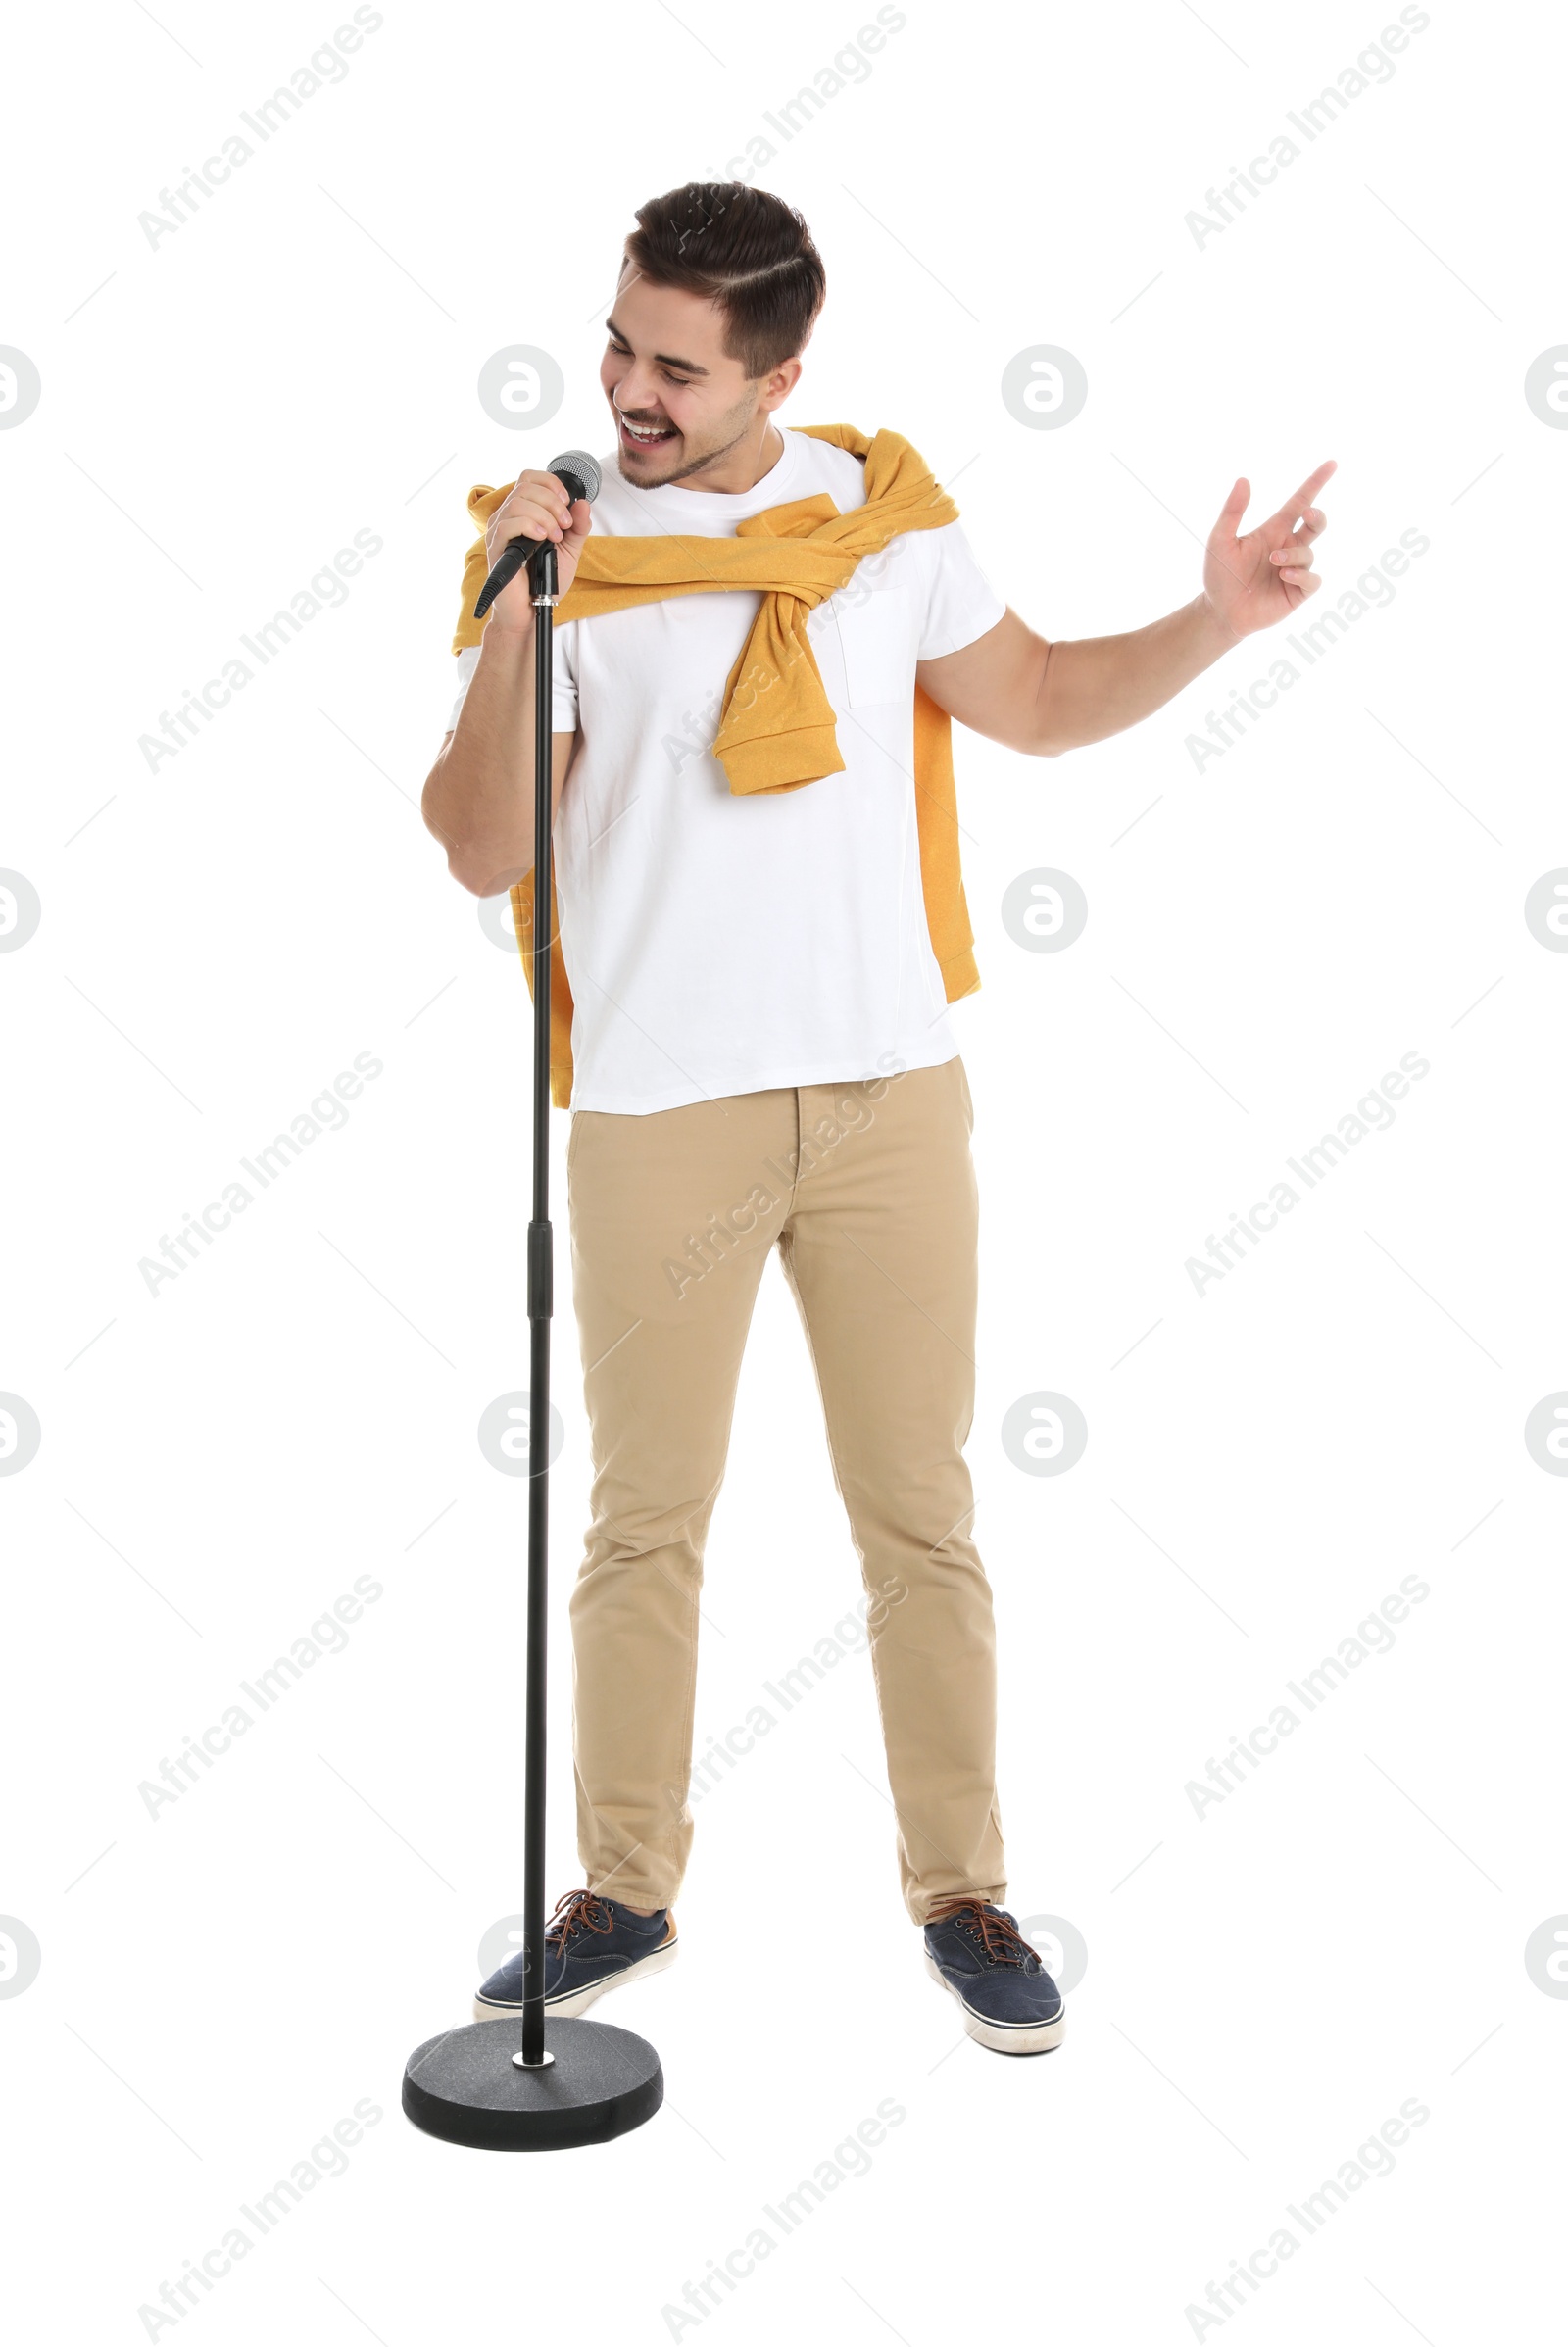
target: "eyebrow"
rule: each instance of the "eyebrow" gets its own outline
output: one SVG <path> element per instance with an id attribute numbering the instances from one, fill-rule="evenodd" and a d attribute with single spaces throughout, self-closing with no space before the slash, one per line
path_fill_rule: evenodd
<path id="1" fill-rule="evenodd" d="M 654 356 L 658 363 L 676 368 L 683 372 L 705 377 L 710 372 L 707 368 L 687 360 L 657 352 Z M 612 319 L 607 319 L 607 332 L 629 347 L 628 338 Z"/>

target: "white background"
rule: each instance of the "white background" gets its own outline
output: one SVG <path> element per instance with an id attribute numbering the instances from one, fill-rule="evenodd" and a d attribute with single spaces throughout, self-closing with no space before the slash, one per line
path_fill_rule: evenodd
<path id="1" fill-rule="evenodd" d="M 404 6 L 185 225 L 150 244 L 138 217 L 329 37 L 331 8 L 103 4 L 10 31 L 8 285 L 0 335 L 41 370 L 38 411 L 1 440 L 11 693 L 0 860 L 40 894 L 38 934 L 0 963 L 11 1107 L 2 1386 L 38 1413 L 38 1456 L 4 1480 L 7 1839 L 0 1907 L 37 1935 L 42 1969 L 0 2012 L 17 2335 L 115 2342 L 363 2097 L 380 2124 L 162 2338 L 426 2342 L 523 2334 L 937 2342 L 979 2323 L 988 2336 L 1459 2342 L 1539 2333 L 1560 2208 L 1564 2003 L 1526 1972 L 1526 1939 L 1562 1910 L 1563 1484 L 1526 1452 L 1526 1413 L 1563 1386 L 1563 959 L 1525 926 L 1526 890 L 1567 860 L 1557 719 L 1566 436 L 1526 405 L 1526 367 L 1563 340 L 1559 30 L 1543 11 L 1447 7 L 1235 223 L 1199 245 L 1185 218 L 1397 17 L 1357 5 L 909 10 L 873 64 L 755 174 L 807 214 L 830 291 L 788 419 L 900 429 L 955 491 L 987 575 L 1050 637 L 1134 628 L 1198 591 L 1201 542 L 1239 471 L 1260 516 L 1332 455 L 1316 616 L 1409 528 L 1431 548 L 1238 745 L 1197 773 L 1185 740 L 1281 650 L 1258 638 L 1126 736 L 1048 764 L 958 735 L 964 871 L 984 988 L 954 1012 L 975 1099 L 984 1292 L 972 1463 L 1003 1644 L 1001 1789 L 1015 1912 L 1070 1921 L 1089 1950 L 1058 2054 L 1009 2063 L 963 2040 L 900 1903 L 869 1668 L 849 1659 L 701 1806 L 674 1971 L 601 2009 L 658 2042 L 668 2101 L 652 2125 L 605 2150 L 514 2161 L 431 2142 L 397 2108 L 407 2052 L 468 2012 L 480 1933 L 520 1903 L 520 1632 L 525 1489 L 480 1455 L 479 1412 L 525 1380 L 526 987 L 418 820 L 417 793 L 445 723 L 467 488 L 610 435 L 596 374 L 619 244 L 638 201 L 731 162 L 858 31 L 855 8 Z M 794 1307 L 768 1267 L 710 1548 L 700 1743 L 851 1612 L 859 1588 Z M 551 1897 L 573 1883 L 565 1603 L 586 1513 L 586 1446 L 564 1265 L 555 1337 L 565 1443 L 555 1484 Z M 151 773 L 137 742 L 362 528 L 384 550 L 190 745 Z M 1409 1051 L 1431 1072 L 1254 1252 L 1200 1297 L 1184 1266 Z M 363 1051 L 383 1062 L 350 1113 L 155 1297 L 137 1266 Z M 348 1638 L 156 1819 L 137 1790 L 365 1573 L 383 1589 Z M 1274 1755 L 1200 1819 L 1186 1789 L 1411 1573 L 1430 1594 Z M 875 2154 L 702 2320 L 663 2314 L 888 2097 L 906 2114 Z M 537 437 L 497 428 L 474 396 L 480 366 L 514 342 L 556 355 L 567 396 Z M 1091 393 L 1069 427 L 1028 430 L 1001 403 L 1006 362 L 1039 343 L 1074 352 Z M 1020 1474 L 1000 1442 L 1005 1410 L 1036 1391 L 1071 1395 L 1091 1430 L 1069 1474 Z M 1067 952 L 1022 952 L 1000 919 L 1007 885 L 1044 866 L 1078 880 L 1091 917 Z M 1431 2116 L 1311 2237 L 1288 2216 L 1412 2096 Z M 1300 2246 L 1211 2330 L 1186 2312 L 1284 2224 Z"/>

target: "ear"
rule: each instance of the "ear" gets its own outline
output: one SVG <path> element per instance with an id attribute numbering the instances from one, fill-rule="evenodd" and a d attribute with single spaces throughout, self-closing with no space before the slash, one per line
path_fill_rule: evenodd
<path id="1" fill-rule="evenodd" d="M 799 382 L 803 371 L 803 363 L 799 357 L 792 357 L 779 365 L 765 379 L 759 403 L 763 413 L 771 413 L 784 402 Z"/>

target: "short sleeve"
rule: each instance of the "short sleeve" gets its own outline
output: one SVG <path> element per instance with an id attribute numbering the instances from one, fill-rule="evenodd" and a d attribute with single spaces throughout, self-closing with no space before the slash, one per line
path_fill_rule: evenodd
<path id="1" fill-rule="evenodd" d="M 577 685 L 574 671 L 572 627 L 568 625 L 555 631 L 553 650 L 552 732 L 561 733 L 577 731 Z M 447 722 L 447 731 L 455 730 L 462 706 L 478 663 L 481 647 L 473 646 L 460 651 L 456 657 L 457 696 Z"/>
<path id="2" fill-rule="evenodd" d="M 1006 606 L 980 569 L 960 524 L 956 521 L 922 534 L 928 568 L 928 596 L 917 655 L 919 660 L 931 660 L 964 649 L 995 626 L 1005 614 Z"/>

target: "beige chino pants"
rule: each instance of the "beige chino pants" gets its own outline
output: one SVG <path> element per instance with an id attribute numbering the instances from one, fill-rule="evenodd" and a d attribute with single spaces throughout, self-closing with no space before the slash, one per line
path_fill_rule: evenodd
<path id="1" fill-rule="evenodd" d="M 589 1886 L 640 1909 L 672 1904 L 687 1867 L 700 1595 L 706 1536 L 724 1471 L 743 1349 L 765 1258 L 775 1244 L 802 1316 L 821 1396 L 832 1466 L 860 1562 L 906 1907 L 918 1924 L 943 1894 L 967 1891 L 1004 1903 L 1004 1864 L 995 1782 L 996 1660 L 991 1589 L 970 1533 L 974 1498 L 963 1451 L 973 1414 L 978 1199 L 970 1148 L 974 1112 L 961 1058 L 883 1080 L 763 1089 L 639 1115 L 576 1110 L 567 1147 L 570 1244 L 593 1467 L 592 1521 L 569 1606 L 574 1655 L 574 1756 L 579 1855 Z"/>

